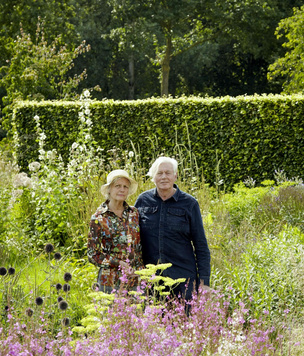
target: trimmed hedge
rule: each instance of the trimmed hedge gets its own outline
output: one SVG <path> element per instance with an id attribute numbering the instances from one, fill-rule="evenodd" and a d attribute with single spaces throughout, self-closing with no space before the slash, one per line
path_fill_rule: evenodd
<path id="1" fill-rule="evenodd" d="M 133 149 L 131 143 L 140 148 L 141 161 L 147 168 L 150 164 L 151 160 L 163 152 L 169 155 L 175 154 L 177 145 L 184 145 L 185 157 L 190 150 L 195 156 L 199 167 L 207 182 L 213 184 L 215 179 L 217 160 L 220 160 L 219 170 L 227 188 L 249 176 L 259 182 L 265 179 L 273 179 L 274 170 L 284 170 L 290 177 L 303 176 L 304 168 L 303 152 L 304 144 L 304 96 L 300 95 L 287 96 L 275 95 L 251 96 L 212 98 L 184 97 L 180 98 L 152 99 L 133 101 L 91 101 L 91 108 L 94 138 L 106 152 L 114 147 L 129 150 Z M 78 114 L 80 106 L 80 102 L 51 101 L 37 102 L 19 102 L 14 109 L 15 115 L 15 127 L 18 133 L 19 143 L 17 150 L 18 163 L 25 171 L 29 162 L 38 158 L 34 116 L 39 115 L 42 128 L 47 136 L 46 149 L 56 148 L 66 160 L 70 147 L 76 138 L 79 124 Z"/>

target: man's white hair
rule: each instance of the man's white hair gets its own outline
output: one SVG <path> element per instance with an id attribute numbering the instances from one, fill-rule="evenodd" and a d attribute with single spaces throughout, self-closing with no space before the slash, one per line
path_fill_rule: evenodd
<path id="1" fill-rule="evenodd" d="M 174 158 L 166 157 L 162 157 L 164 156 L 157 158 L 151 166 L 147 175 L 151 177 L 152 182 L 156 183 L 155 182 L 154 179 L 156 175 L 159 168 L 160 164 L 165 163 L 170 163 L 173 167 L 174 174 L 177 174 L 178 167 L 178 163 Z"/>

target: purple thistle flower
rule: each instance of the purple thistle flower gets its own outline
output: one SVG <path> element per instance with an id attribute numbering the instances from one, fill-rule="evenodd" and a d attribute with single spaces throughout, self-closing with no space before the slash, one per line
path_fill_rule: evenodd
<path id="1" fill-rule="evenodd" d="M 37 306 L 41 306 L 43 303 L 43 298 L 41 297 L 37 297 L 35 300 L 35 302 Z"/>
<path id="2" fill-rule="evenodd" d="M 94 284 L 93 282 L 92 289 L 94 291 L 98 291 L 100 288 L 100 284 L 95 282 Z"/>
<path id="3" fill-rule="evenodd" d="M 33 309 L 29 308 L 27 309 L 26 310 L 26 314 L 29 318 L 30 317 L 32 316 L 34 312 Z"/>
<path id="4" fill-rule="evenodd" d="M 64 317 L 62 320 L 62 325 L 65 327 L 69 326 L 70 322 L 70 319 L 68 317 Z"/>
<path id="5" fill-rule="evenodd" d="M 54 251 L 54 247 L 53 244 L 49 243 L 45 245 L 45 252 L 49 254 L 53 252 Z"/>
<path id="6" fill-rule="evenodd" d="M 59 303 L 59 305 L 58 305 L 60 310 L 64 311 L 65 310 L 68 308 L 68 304 L 65 300 L 61 300 Z"/>
<path id="7" fill-rule="evenodd" d="M 56 252 L 54 255 L 54 259 L 56 260 L 60 260 L 62 257 L 61 253 L 60 252 Z"/>
<path id="8" fill-rule="evenodd" d="M 5 276 L 7 273 L 7 269 L 4 267 L 0 267 L 0 276 Z"/>
<path id="9" fill-rule="evenodd" d="M 64 281 L 67 282 L 71 281 L 72 280 L 72 276 L 71 273 L 67 272 L 64 274 Z"/>
<path id="10" fill-rule="evenodd" d="M 8 269 L 8 274 L 10 275 L 14 275 L 15 273 L 15 268 L 11 267 Z"/>
<path id="11" fill-rule="evenodd" d="M 63 291 L 66 292 L 66 293 L 70 291 L 70 285 L 67 283 L 63 285 Z"/>

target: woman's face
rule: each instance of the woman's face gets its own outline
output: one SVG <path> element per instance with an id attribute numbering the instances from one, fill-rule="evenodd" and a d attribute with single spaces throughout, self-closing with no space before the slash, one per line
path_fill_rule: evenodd
<path id="1" fill-rule="evenodd" d="M 113 201 L 125 201 L 127 198 L 129 192 L 129 188 L 130 184 L 129 180 L 125 178 L 119 178 L 116 180 L 110 185 L 109 190 L 109 199 Z"/>

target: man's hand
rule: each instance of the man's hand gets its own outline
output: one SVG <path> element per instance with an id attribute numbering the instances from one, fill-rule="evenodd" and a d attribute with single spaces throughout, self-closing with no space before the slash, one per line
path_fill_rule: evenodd
<path id="1" fill-rule="evenodd" d="M 200 280 L 199 290 L 200 289 L 201 291 L 205 291 L 209 292 L 206 294 L 210 294 L 210 293 L 212 290 L 213 289 L 208 286 L 204 284 L 204 280 Z"/>

